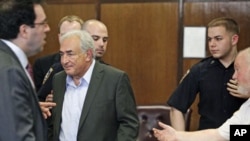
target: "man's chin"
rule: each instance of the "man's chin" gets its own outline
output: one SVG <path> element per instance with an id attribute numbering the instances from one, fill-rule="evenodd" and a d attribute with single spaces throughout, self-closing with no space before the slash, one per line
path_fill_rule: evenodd
<path id="1" fill-rule="evenodd" d="M 104 55 L 97 54 L 95 58 L 98 60 L 102 58 L 103 56 Z"/>
<path id="2" fill-rule="evenodd" d="M 33 51 L 28 53 L 27 56 L 30 57 L 35 55 L 43 51 L 43 46 L 40 46 L 42 47 L 35 49 L 37 50 L 33 50 Z"/>
<path id="3" fill-rule="evenodd" d="M 214 57 L 212 58 L 219 59 L 222 57 L 218 54 L 213 54 L 212 56 Z"/>
<path id="4" fill-rule="evenodd" d="M 69 70 L 65 69 L 64 69 L 67 75 L 71 75 L 69 76 L 73 75 L 73 72 L 72 71 L 68 69 Z"/>

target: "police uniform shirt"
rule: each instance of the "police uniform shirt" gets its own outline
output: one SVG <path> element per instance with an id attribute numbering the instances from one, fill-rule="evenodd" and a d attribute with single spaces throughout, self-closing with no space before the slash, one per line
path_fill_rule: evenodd
<path id="1" fill-rule="evenodd" d="M 199 93 L 199 97 L 198 110 L 199 114 L 201 115 L 199 123 L 199 129 L 216 128 L 226 121 L 241 105 L 246 99 L 241 99 L 231 96 L 227 90 L 227 83 L 231 79 L 234 72 L 233 63 L 226 69 L 218 60 L 211 57 L 202 60 L 191 68 L 190 70 L 183 79 L 179 85 L 173 93 L 170 98 L 167 102 L 167 104 L 179 110 L 184 113 L 185 113 L 190 106 L 191 106 L 195 99 L 197 94 Z"/>
<path id="2" fill-rule="evenodd" d="M 63 69 L 63 68 L 60 62 L 53 64 L 50 68 L 48 72 L 46 74 L 43 81 L 42 85 L 43 86 L 39 89 L 38 94 L 39 101 L 45 101 L 48 94 L 50 94 L 52 89 L 52 82 L 53 76 L 57 73 L 64 70 Z"/>

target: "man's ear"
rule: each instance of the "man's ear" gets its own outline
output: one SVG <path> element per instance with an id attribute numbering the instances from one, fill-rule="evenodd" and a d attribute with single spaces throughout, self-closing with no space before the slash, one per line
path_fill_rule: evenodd
<path id="1" fill-rule="evenodd" d="M 27 39 L 28 37 L 29 32 L 30 28 L 30 27 L 24 24 L 19 27 L 19 32 L 18 37 L 19 35 L 22 39 L 23 38 Z"/>
<path id="2" fill-rule="evenodd" d="M 93 53 L 90 49 L 86 51 L 86 60 L 88 61 L 92 60 L 93 56 Z"/>
<path id="3" fill-rule="evenodd" d="M 239 35 L 235 34 L 232 36 L 232 44 L 235 45 L 237 44 L 239 39 Z"/>

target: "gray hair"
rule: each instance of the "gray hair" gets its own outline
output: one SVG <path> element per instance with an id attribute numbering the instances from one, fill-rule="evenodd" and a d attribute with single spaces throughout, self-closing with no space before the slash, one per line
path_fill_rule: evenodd
<path id="1" fill-rule="evenodd" d="M 80 43 L 81 41 L 80 45 L 83 52 L 85 52 L 89 50 L 91 50 L 93 57 L 94 59 L 96 55 L 95 51 L 94 42 L 92 38 L 88 32 L 83 30 L 72 30 L 68 32 L 67 32 L 63 35 L 60 37 L 60 43 L 62 43 L 62 41 L 73 36 L 76 36 L 80 38 Z"/>

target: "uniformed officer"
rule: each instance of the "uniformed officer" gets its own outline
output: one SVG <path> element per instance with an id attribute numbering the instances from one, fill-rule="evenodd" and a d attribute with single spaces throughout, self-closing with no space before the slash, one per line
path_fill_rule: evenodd
<path id="1" fill-rule="evenodd" d="M 184 119 L 183 115 L 192 104 L 196 98 L 197 94 L 199 94 L 199 100 L 198 109 L 200 116 L 199 126 L 198 129 L 217 128 L 237 110 L 245 100 L 237 97 L 232 96 L 227 89 L 227 84 L 232 77 L 234 70 L 233 64 L 235 58 L 237 54 L 237 46 L 239 35 L 239 29 L 238 24 L 234 20 L 230 18 L 223 17 L 212 20 L 208 25 L 208 43 L 209 49 L 211 56 L 202 60 L 196 64 L 189 70 L 180 83 L 167 102 L 172 108 L 171 113 L 171 123 L 174 128 L 178 130 L 185 130 Z"/>

